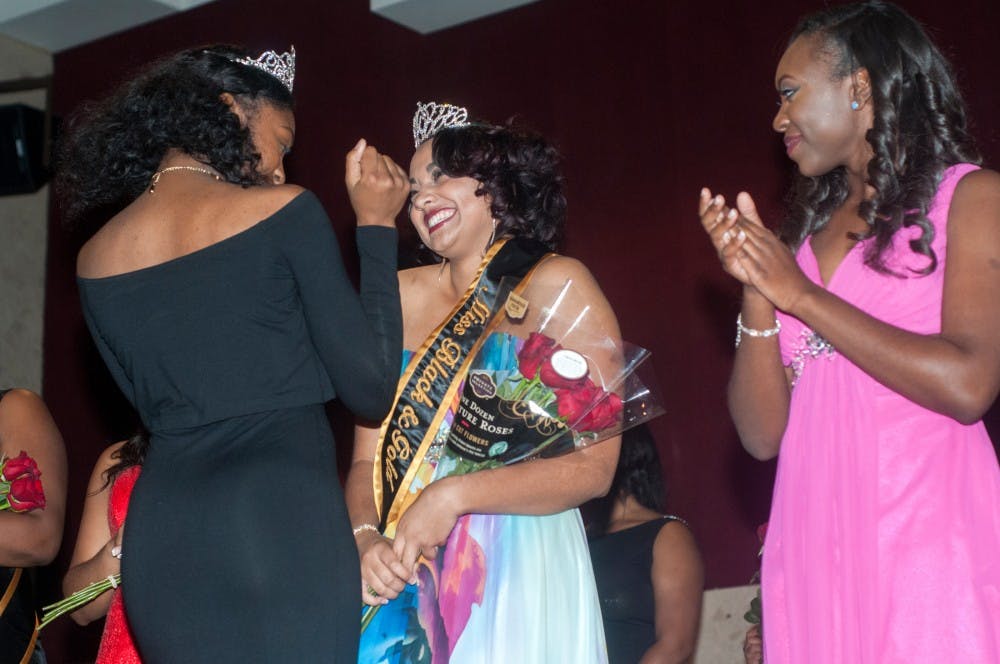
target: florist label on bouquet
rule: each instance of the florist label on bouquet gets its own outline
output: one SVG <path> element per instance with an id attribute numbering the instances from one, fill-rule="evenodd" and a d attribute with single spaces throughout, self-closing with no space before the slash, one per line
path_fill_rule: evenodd
<path id="1" fill-rule="evenodd" d="M 381 523 L 384 527 L 396 519 L 406 503 L 407 489 L 412 478 L 412 470 L 419 467 L 430 446 L 467 371 L 467 363 L 477 347 L 493 313 L 492 306 L 500 289 L 501 278 L 508 275 L 529 280 L 528 274 L 543 255 L 526 252 L 518 243 L 502 240 L 495 243 L 487 252 L 472 283 L 446 320 L 433 331 L 411 359 L 401 378 L 392 410 L 383 422 L 375 461 L 374 490 Z M 488 269 L 495 259 L 503 269 L 494 274 Z"/>
<path id="2" fill-rule="evenodd" d="M 534 451 L 570 432 L 564 423 L 533 407 L 529 401 L 500 398 L 497 394 L 497 386 L 488 372 L 472 372 L 467 381 L 447 441 L 447 448 L 466 461 L 484 467 L 499 466 L 530 456 Z"/>

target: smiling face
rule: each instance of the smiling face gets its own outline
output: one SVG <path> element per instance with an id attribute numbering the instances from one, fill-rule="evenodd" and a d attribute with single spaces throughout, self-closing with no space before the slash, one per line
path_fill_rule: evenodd
<path id="1" fill-rule="evenodd" d="M 796 38 L 785 52 L 778 65 L 775 80 L 780 106 L 773 123 L 773 128 L 784 135 L 784 141 L 789 157 L 796 162 L 802 174 L 809 177 L 822 175 L 844 165 L 849 171 L 863 174 L 872 153 L 865 136 L 873 120 L 867 72 L 863 69 L 839 78 L 833 73 L 835 54 L 824 48 L 823 37 L 813 34 Z M 858 102 L 858 109 L 852 109 L 852 102 Z"/>
<path id="2" fill-rule="evenodd" d="M 255 148 L 260 157 L 257 169 L 267 184 L 283 184 L 286 180 L 283 159 L 290 151 L 295 139 L 295 119 L 291 109 L 276 106 L 265 101 L 258 102 L 253 108 L 245 108 L 238 100 L 233 106 L 233 110 L 249 128 Z"/>
<path id="3" fill-rule="evenodd" d="M 493 231 L 493 224 L 488 197 L 475 195 L 480 183 L 469 177 L 451 177 L 442 172 L 439 166 L 433 162 L 432 141 L 428 140 L 419 147 L 411 160 L 409 172 L 411 191 L 409 212 L 410 218 L 422 242 L 432 251 L 440 256 L 454 260 L 475 252 L 480 256 Z"/>

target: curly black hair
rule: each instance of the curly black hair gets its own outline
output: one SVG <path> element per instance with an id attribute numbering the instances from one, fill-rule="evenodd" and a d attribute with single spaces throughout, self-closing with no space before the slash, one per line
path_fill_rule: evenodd
<path id="1" fill-rule="evenodd" d="M 85 105 L 71 118 L 69 131 L 60 149 L 55 183 L 67 221 L 73 221 L 94 210 L 124 207 L 143 192 L 168 149 L 177 148 L 217 170 L 227 181 L 245 186 L 262 183 L 263 176 L 256 172 L 260 156 L 253 144 L 250 132 L 221 97 L 228 92 L 251 115 L 262 101 L 284 110 L 293 108 L 292 94 L 278 79 L 256 67 L 236 61 L 248 55 L 241 47 L 217 45 L 186 50 L 155 62 L 103 100 Z"/>
<path id="2" fill-rule="evenodd" d="M 588 534 L 593 537 L 602 535 L 606 533 L 614 502 L 622 500 L 629 495 L 646 508 L 662 513 L 664 509 L 665 485 L 659 456 L 654 436 L 646 424 L 642 424 L 623 432 L 619 459 L 609 492 L 606 496 L 591 501 L 581 507 L 586 517 Z"/>
<path id="3" fill-rule="evenodd" d="M 471 177 L 480 183 L 475 195 L 491 197 L 491 216 L 498 221 L 496 235 L 534 239 L 554 251 L 561 238 L 567 205 L 564 190 L 564 181 L 560 168 L 561 159 L 558 151 L 541 136 L 509 122 L 501 127 L 478 123 L 460 127 L 445 128 L 434 135 L 432 146 L 433 161 L 449 177 Z"/>
<path id="4" fill-rule="evenodd" d="M 104 488 L 113 482 L 117 476 L 130 467 L 143 464 L 146 455 L 149 447 L 149 433 L 142 427 L 127 440 L 119 449 L 112 453 L 111 458 L 116 459 L 116 463 L 104 471 Z"/>
<path id="5" fill-rule="evenodd" d="M 865 138 L 874 152 L 867 168 L 867 181 L 875 191 L 874 197 L 861 203 L 857 212 L 869 223 L 872 241 L 865 251 L 865 264 L 879 272 L 901 276 L 887 266 L 884 255 L 897 231 L 904 227 L 918 226 L 923 234 L 910 242 L 911 250 L 928 258 L 927 266 L 916 274 L 929 274 L 937 268 L 937 258 L 931 246 L 935 230 L 926 215 L 945 168 L 960 162 L 978 163 L 982 162 L 968 130 L 965 107 L 949 63 L 927 36 L 920 24 L 900 8 L 882 0 L 874 0 L 825 9 L 800 20 L 788 44 L 801 36 L 816 36 L 823 40 L 823 51 L 831 59 L 833 80 L 839 80 L 864 67 L 871 80 L 874 121 Z M 797 249 L 808 236 L 823 228 L 833 213 L 848 197 L 848 184 L 845 169 L 841 167 L 818 177 L 797 176 L 789 197 L 789 214 L 779 234 L 792 247 Z"/>

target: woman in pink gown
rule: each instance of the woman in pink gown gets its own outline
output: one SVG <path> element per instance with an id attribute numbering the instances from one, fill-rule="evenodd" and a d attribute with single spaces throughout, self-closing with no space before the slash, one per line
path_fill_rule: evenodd
<path id="1" fill-rule="evenodd" d="M 789 217 L 777 237 L 764 227 L 749 194 L 740 193 L 733 209 L 707 189 L 702 192 L 699 213 L 726 270 L 745 285 L 730 392 L 730 409 L 744 446 L 757 458 L 780 457 L 762 569 L 765 663 L 824 664 L 1000 662 L 1000 467 L 980 418 L 996 399 L 1000 383 L 1000 174 L 980 168 L 950 67 L 913 19 L 887 2 L 868 2 L 830 9 L 802 20 L 778 65 L 775 82 L 781 102 L 774 123 L 799 171 Z"/>

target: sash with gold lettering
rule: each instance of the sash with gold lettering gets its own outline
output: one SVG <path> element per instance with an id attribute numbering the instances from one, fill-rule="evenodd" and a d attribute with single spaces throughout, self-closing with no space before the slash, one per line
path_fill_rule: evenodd
<path id="1" fill-rule="evenodd" d="M 428 450 L 482 341 L 503 277 L 513 277 L 521 280 L 521 288 L 526 284 L 531 270 L 545 254 L 545 248 L 532 241 L 512 239 L 498 241 L 489 249 L 472 282 L 450 314 L 429 336 L 411 358 L 400 379 L 392 409 L 382 424 L 374 464 L 374 493 L 382 530 L 395 523 L 416 496 L 406 496 L 414 474 Z"/>

